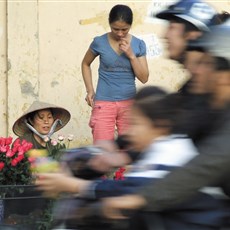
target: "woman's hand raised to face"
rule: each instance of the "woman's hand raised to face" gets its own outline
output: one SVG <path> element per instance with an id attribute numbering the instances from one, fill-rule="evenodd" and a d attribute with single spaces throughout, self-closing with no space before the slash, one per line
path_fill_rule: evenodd
<path id="1" fill-rule="evenodd" d="M 134 58 L 135 56 L 132 49 L 130 45 L 130 42 L 128 38 L 121 38 L 119 44 L 119 49 L 126 54 L 126 56 L 130 59 Z"/>

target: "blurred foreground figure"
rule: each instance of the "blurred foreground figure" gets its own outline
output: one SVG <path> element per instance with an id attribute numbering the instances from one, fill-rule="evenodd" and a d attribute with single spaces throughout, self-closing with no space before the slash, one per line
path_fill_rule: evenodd
<path id="1" fill-rule="evenodd" d="M 181 0 L 170 6 L 168 8 L 156 14 L 156 17 L 160 19 L 167 20 L 169 24 L 166 31 L 165 38 L 167 42 L 168 48 L 167 46 L 169 58 L 177 61 L 183 64 L 184 62 L 185 53 L 188 41 L 190 40 L 194 40 L 201 36 L 205 32 L 209 31 L 209 27 L 213 22 L 213 17 L 217 12 L 212 6 L 205 2 L 201 0 Z"/>
<path id="2" fill-rule="evenodd" d="M 142 209 L 146 215 L 153 218 L 159 215 L 165 229 L 220 229 L 211 223 L 212 217 L 210 215 L 210 228 L 202 228 L 199 224 L 189 228 L 186 224 L 186 219 L 181 220 L 177 218 L 177 213 L 185 212 L 186 208 L 186 203 L 192 202 L 194 197 L 196 197 L 202 187 L 211 187 L 215 188 L 215 195 L 211 189 L 203 190 L 204 193 L 210 193 L 220 199 L 230 195 L 230 185 L 228 179 L 230 175 L 230 141 L 230 69 L 230 48 L 229 44 L 230 30 L 230 18 L 223 24 L 211 27 L 211 32 L 199 39 L 194 45 L 203 49 L 203 55 L 199 63 L 195 76 L 197 80 L 197 84 L 203 76 L 208 74 L 209 78 L 209 83 L 207 89 L 212 96 L 212 100 L 210 100 L 210 106 L 218 115 L 212 130 L 204 139 L 197 144 L 198 150 L 200 154 L 183 167 L 175 170 L 164 178 L 156 182 L 152 183 L 138 191 L 136 195 L 104 199 L 104 206 L 105 214 L 113 219 L 113 213 L 116 213 L 115 218 L 119 210 L 136 209 Z M 138 215 L 133 218 L 135 224 L 130 229 L 141 229 L 136 226 L 144 220 L 138 219 L 142 215 Z M 203 208 L 208 207 L 208 204 L 203 204 Z M 214 217 L 218 210 L 213 210 Z M 202 222 L 203 220 L 196 219 L 197 222 Z M 229 214 L 228 208 L 225 212 Z"/>
<path id="3" fill-rule="evenodd" d="M 95 181 L 86 180 L 63 174 L 57 174 L 53 173 L 47 174 L 40 174 L 37 180 L 37 184 L 39 188 L 49 194 L 66 192 L 70 194 L 79 194 L 78 199 L 90 200 L 92 203 L 103 197 L 115 196 L 133 193 L 139 187 L 149 182 L 149 180 L 162 178 L 176 167 L 180 167 L 190 160 L 198 154 L 191 140 L 185 135 L 177 135 L 172 133 L 172 127 L 177 125 L 177 123 L 181 122 L 180 113 L 176 106 L 177 102 L 177 97 L 170 95 L 164 97 L 156 96 L 146 97 L 135 101 L 131 109 L 130 126 L 127 132 L 131 148 L 140 153 L 140 159 L 135 164 L 131 165 L 131 169 L 125 176 L 124 181 L 109 180 L 97 178 Z M 75 218 L 83 211 L 76 206 L 71 209 L 77 214 Z M 216 205 L 216 201 L 214 204 L 209 198 L 209 202 Z M 79 226 L 79 221 L 76 221 L 78 228 Z M 67 151 L 67 158 L 69 153 Z"/>
<path id="4" fill-rule="evenodd" d="M 209 31 L 211 26 L 218 24 L 223 20 L 214 8 L 206 2 L 201 0 L 181 0 L 171 5 L 166 9 L 156 14 L 157 18 L 168 21 L 168 26 L 166 30 L 165 37 L 167 46 L 168 56 L 171 59 L 176 61 L 182 65 L 182 66 L 187 72 L 189 78 L 181 87 L 178 92 L 181 96 L 179 107 L 187 111 L 187 118 L 183 125 L 173 132 L 186 133 L 196 143 L 206 136 L 212 128 L 212 124 L 215 119 L 215 115 L 211 114 L 210 113 L 209 103 L 210 95 L 206 88 L 206 84 L 208 81 L 208 76 L 202 76 L 203 83 L 198 86 L 193 84 L 194 76 L 197 66 L 203 54 L 201 49 L 187 48 L 190 43 Z M 207 119 L 207 114 L 209 114 L 209 119 Z"/>
<path id="5" fill-rule="evenodd" d="M 140 153 L 140 158 L 136 163 L 132 165 L 130 172 L 125 175 L 125 179 L 121 181 L 98 179 L 94 181 L 85 180 L 68 175 L 51 173 L 49 174 L 40 174 L 37 183 L 40 189 L 46 192 L 47 194 L 60 193 L 78 194 L 78 200 L 82 199 L 93 202 L 97 201 L 103 197 L 116 196 L 135 193 L 138 189 L 152 181 L 162 180 L 165 176 L 177 168 L 181 167 L 198 154 L 191 140 L 185 135 L 177 135 L 172 133 L 172 128 L 182 121 L 181 111 L 177 109 L 177 95 L 171 94 L 159 99 L 155 96 L 136 101 L 133 106 L 130 121 L 130 127 L 127 132 L 128 139 L 132 148 Z M 187 226 L 201 225 L 208 228 L 210 224 L 213 226 L 219 226 L 223 214 L 221 202 L 206 194 L 200 194 L 187 204 L 184 204 L 183 208 L 186 207 L 186 212 L 177 213 L 180 219 L 186 218 Z M 97 212 L 90 218 L 99 223 L 99 217 Z M 78 215 L 84 212 L 80 209 L 72 208 Z M 212 221 L 207 219 L 215 210 L 215 216 L 212 216 Z M 77 227 L 80 225 L 79 221 L 76 221 Z M 200 218 L 199 222 L 194 218 Z M 107 229 L 107 226 L 100 229 Z M 202 205 L 206 205 L 204 209 Z M 90 205 L 91 215 L 92 210 Z"/>

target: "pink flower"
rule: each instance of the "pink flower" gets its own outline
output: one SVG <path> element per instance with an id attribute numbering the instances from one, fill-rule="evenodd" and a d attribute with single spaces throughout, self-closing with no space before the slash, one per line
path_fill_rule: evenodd
<path id="1" fill-rule="evenodd" d="M 25 140 L 23 140 L 21 144 L 22 148 L 23 146 L 24 151 L 27 151 L 33 147 L 33 144 L 29 142 L 28 142 Z"/>
<path id="2" fill-rule="evenodd" d="M 57 141 L 53 139 L 52 141 L 51 139 L 51 143 L 54 147 L 55 146 L 59 143 Z"/>
<path id="3" fill-rule="evenodd" d="M 33 144 L 24 140 L 22 141 L 22 145 L 18 145 L 17 148 L 18 155 L 24 155 L 24 153 L 31 149 L 33 146 Z"/>
<path id="4" fill-rule="evenodd" d="M 7 150 L 7 146 L 3 145 L 4 146 L 0 146 L 0 152 L 5 153 Z"/>
<path id="5" fill-rule="evenodd" d="M 5 156 L 10 158 L 14 156 L 15 154 L 15 152 L 10 149 L 9 149 L 6 154 L 7 155 Z"/>
<path id="6" fill-rule="evenodd" d="M 36 158 L 37 157 L 28 157 L 29 162 L 31 163 L 35 162 Z"/>
<path id="7" fill-rule="evenodd" d="M 29 160 L 27 155 L 24 154 L 33 147 L 33 144 L 24 140 L 21 141 L 18 137 L 12 144 L 13 138 L 11 137 L 5 137 L 7 138 L 0 137 L 0 165 L 1 183 L 4 184 L 27 184 L 32 182 L 33 178 L 33 177 L 30 171 L 30 166 L 31 164 Z M 7 169 L 6 168 L 11 170 L 4 170 L 4 173 L 2 173 L 3 169 Z M 13 170 L 9 168 L 14 167 Z M 22 169 L 23 167 L 24 171 L 22 173 Z"/>
<path id="8" fill-rule="evenodd" d="M 19 155 L 19 156 L 15 158 L 11 161 L 11 165 L 14 166 L 16 166 L 20 161 L 24 159 L 24 155 Z"/>
<path id="9" fill-rule="evenodd" d="M 19 143 L 21 142 L 19 138 L 17 138 L 14 142 L 13 147 L 16 147 L 21 144 Z"/>
<path id="10" fill-rule="evenodd" d="M 25 149 L 24 146 L 19 146 L 18 151 L 18 155 L 23 155 L 25 153 Z"/>
<path id="11" fill-rule="evenodd" d="M 33 148 L 33 144 L 29 142 L 28 142 L 24 145 L 25 151 L 27 151 Z"/>
<path id="12" fill-rule="evenodd" d="M 44 139 L 45 142 L 49 142 L 50 139 L 47 135 Z"/>
<path id="13" fill-rule="evenodd" d="M 13 138 L 12 137 L 9 137 L 5 138 L 5 143 L 6 145 L 10 145 L 12 142 Z"/>

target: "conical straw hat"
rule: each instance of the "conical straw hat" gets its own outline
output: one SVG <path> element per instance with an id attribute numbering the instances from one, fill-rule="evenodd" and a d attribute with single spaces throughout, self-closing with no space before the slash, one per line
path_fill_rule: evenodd
<path id="1" fill-rule="evenodd" d="M 12 128 L 14 133 L 18 136 L 22 136 L 26 133 L 30 132 L 29 128 L 26 125 L 24 121 L 28 116 L 31 113 L 39 110 L 46 109 L 52 109 L 54 120 L 59 119 L 62 121 L 62 125 L 58 124 L 56 127 L 55 132 L 59 130 L 65 126 L 69 121 L 71 117 L 69 111 L 61 107 L 59 107 L 55 105 L 39 101 L 34 101 L 33 103 L 28 109 L 21 117 L 16 120 Z"/>

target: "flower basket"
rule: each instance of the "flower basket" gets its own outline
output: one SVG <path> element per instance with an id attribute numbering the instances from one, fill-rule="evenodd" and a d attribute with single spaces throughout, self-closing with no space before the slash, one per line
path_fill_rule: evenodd
<path id="1" fill-rule="evenodd" d="M 53 201 L 52 199 L 44 198 L 34 185 L 34 177 L 33 172 L 39 172 L 40 169 L 44 170 L 44 164 L 40 164 L 39 158 L 41 149 L 33 149 L 33 144 L 24 140 L 20 140 L 18 137 L 14 142 L 12 137 L 0 137 L 0 229 L 3 230 L 28 230 L 51 230 Z M 47 142 L 47 155 L 41 158 L 46 160 L 45 163 L 45 169 L 50 172 L 54 164 L 60 158 L 59 150 L 67 148 L 64 142 L 64 137 L 60 136 L 57 141 L 52 141 L 50 147 Z M 72 135 L 68 135 L 68 146 L 70 141 L 72 141 Z M 32 154 L 36 153 L 39 155 L 37 158 Z"/>
<path id="2" fill-rule="evenodd" d="M 25 230 L 29 229 L 40 230 L 46 230 L 50 229 L 49 226 L 52 218 L 51 216 L 52 200 L 43 197 L 41 193 L 36 188 L 34 185 L 7 185 L 5 186 L 0 186 L 1 195 L 2 193 L 5 196 L 0 198 L 3 204 L 4 212 L 3 218 L 0 222 L 0 229 L 21 229 Z"/>

